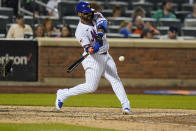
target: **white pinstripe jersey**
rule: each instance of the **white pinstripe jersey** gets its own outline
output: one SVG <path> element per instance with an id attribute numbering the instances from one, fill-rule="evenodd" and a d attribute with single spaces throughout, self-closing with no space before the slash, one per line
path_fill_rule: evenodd
<path id="1" fill-rule="evenodd" d="M 94 16 L 93 21 L 93 25 L 90 25 L 84 24 L 80 22 L 79 23 L 76 30 L 75 34 L 76 38 L 80 43 L 83 48 L 86 45 L 91 44 L 93 46 L 95 43 L 95 37 L 97 33 L 97 29 L 96 27 L 97 23 L 99 23 L 101 21 L 106 20 L 101 13 L 95 13 Z M 99 49 L 98 53 L 100 54 L 104 52 L 108 51 L 109 47 L 109 45 L 106 39 L 106 35 L 105 33 L 102 39 L 103 39 L 103 46 L 99 48 Z"/>

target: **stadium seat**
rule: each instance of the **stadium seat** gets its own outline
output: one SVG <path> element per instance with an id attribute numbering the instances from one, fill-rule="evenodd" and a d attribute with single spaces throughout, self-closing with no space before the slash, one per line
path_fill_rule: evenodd
<path id="1" fill-rule="evenodd" d="M 130 5 L 126 2 L 112 1 L 113 2 L 108 2 L 108 4 L 104 4 L 106 5 L 103 7 L 108 8 L 110 8 L 115 6 L 116 5 L 120 5 L 120 6 L 124 11 L 128 9 L 128 5 Z"/>
<path id="2" fill-rule="evenodd" d="M 191 11 L 192 13 L 193 9 L 193 5 L 191 5 L 187 3 L 183 4 L 182 5 L 182 10 L 185 11 Z"/>
<path id="3" fill-rule="evenodd" d="M 9 23 L 9 17 L 7 16 L 0 16 L 0 34 L 2 34 L 6 33 L 6 24 Z"/>
<path id="4" fill-rule="evenodd" d="M 132 21 L 132 18 L 128 17 L 108 17 L 109 24 L 112 25 L 120 25 L 121 23 L 122 22 L 126 20 L 128 21 Z"/>
<path id="5" fill-rule="evenodd" d="M 172 0 L 173 3 L 178 3 L 179 4 L 184 3 L 188 3 L 189 0 Z"/>
<path id="6" fill-rule="evenodd" d="M 146 2 L 155 3 L 159 2 L 163 2 L 163 0 L 145 0 Z"/>
<path id="7" fill-rule="evenodd" d="M 72 24 L 70 25 L 69 25 L 71 29 L 71 31 L 73 35 L 74 36 L 77 26 L 78 25 L 74 25 Z"/>
<path id="8" fill-rule="evenodd" d="M 169 27 L 165 26 L 159 26 L 161 27 L 157 27 L 157 28 L 160 32 L 161 35 L 166 35 L 168 33 Z"/>
<path id="9" fill-rule="evenodd" d="M 31 16 L 24 16 L 25 24 L 29 24 L 29 25 L 33 26 L 33 24 L 35 24 L 33 20 L 33 17 Z"/>
<path id="10" fill-rule="evenodd" d="M 192 36 L 183 36 L 181 37 L 185 40 L 196 40 L 196 37 Z"/>
<path id="11" fill-rule="evenodd" d="M 186 17 L 189 13 L 192 13 L 189 11 L 176 11 L 175 13 L 177 18 L 181 20 L 182 23 Z"/>
<path id="12" fill-rule="evenodd" d="M 108 32 L 111 33 L 119 33 L 119 26 L 117 25 L 110 25 L 112 26 L 108 26 Z"/>
<path id="13" fill-rule="evenodd" d="M 110 2 L 112 0 L 95 0 L 98 2 Z"/>
<path id="14" fill-rule="evenodd" d="M 75 9 L 76 6 L 78 2 L 77 1 L 73 1 L 61 0 L 58 4 L 59 17 L 62 18 L 60 17 L 68 16 L 72 16 L 77 15 Z"/>
<path id="15" fill-rule="evenodd" d="M 159 21 L 159 25 L 162 26 L 172 26 L 181 27 L 181 24 L 180 19 L 176 19 L 166 18 L 161 18 Z"/>
<path id="16" fill-rule="evenodd" d="M 181 32 L 183 36 L 192 36 L 196 37 L 196 27 L 182 27 Z"/>
<path id="17" fill-rule="evenodd" d="M 6 36 L 6 34 L 0 34 L 0 38 L 5 38 Z"/>
<path id="18" fill-rule="evenodd" d="M 145 3 L 141 2 L 133 2 L 132 5 L 133 6 L 133 10 L 138 7 L 144 8 L 143 9 L 147 12 L 151 12 L 149 11 L 153 10 L 154 6 L 152 3 L 146 2 Z M 129 9 L 131 9 L 130 7 Z"/>
<path id="19" fill-rule="evenodd" d="M 33 33 L 25 33 L 24 36 L 25 39 L 32 39 L 33 37 Z"/>
<path id="20" fill-rule="evenodd" d="M 10 17 L 11 19 L 14 14 L 13 9 L 13 8 L 4 7 L 0 7 L 0 15 L 5 15 Z"/>
<path id="21" fill-rule="evenodd" d="M 109 1 L 110 0 L 96 0 L 96 4 L 97 3 L 100 5 L 101 9 L 107 9 L 105 7 Z M 89 2 L 91 2 L 90 0 Z M 78 1 L 79 0 L 77 0 L 77 1 Z"/>
<path id="22" fill-rule="evenodd" d="M 196 19 L 185 19 L 184 22 L 184 26 L 187 27 L 196 27 Z"/>
<path id="23" fill-rule="evenodd" d="M 153 10 L 157 10 L 158 8 L 157 9 L 157 5 L 159 2 L 163 2 L 163 0 L 144 0 L 147 2 L 153 3 Z"/>
<path id="24" fill-rule="evenodd" d="M 77 16 L 67 16 L 63 17 L 63 24 L 68 24 L 71 25 L 69 24 L 77 25 L 79 22 L 80 18 Z"/>
<path id="25" fill-rule="evenodd" d="M 164 2 L 166 0 L 143 0 L 145 1 L 153 3 L 160 2 Z"/>
<path id="26" fill-rule="evenodd" d="M 112 17 L 112 9 L 105 9 L 103 10 L 102 11 L 103 16 L 104 14 L 104 17 Z"/>
<path id="27" fill-rule="evenodd" d="M 125 2 L 130 2 L 128 3 L 135 2 L 140 2 L 142 0 L 116 0 L 118 1 Z"/>
<path id="28" fill-rule="evenodd" d="M 132 15 L 134 12 L 134 10 L 126 10 L 125 13 L 125 17 L 132 17 Z"/>
<path id="29" fill-rule="evenodd" d="M 141 38 L 141 35 L 137 34 L 131 34 L 127 37 L 130 38 Z"/>
<path id="30" fill-rule="evenodd" d="M 60 33 L 52 32 L 50 36 L 51 37 L 56 37 L 62 35 Z"/>
<path id="31" fill-rule="evenodd" d="M 176 4 L 178 7 L 178 11 L 185 11 L 183 10 L 182 9 L 182 3 L 188 3 L 190 1 L 188 0 L 172 0 L 172 3 Z M 177 11 L 176 9 L 175 11 Z"/>
<path id="32" fill-rule="evenodd" d="M 144 23 L 145 22 L 148 22 L 154 27 L 158 26 L 157 25 L 157 20 L 153 18 L 150 18 L 147 17 L 143 18 Z"/>
<path id="33" fill-rule="evenodd" d="M 153 15 L 153 14 L 157 11 L 151 11 L 150 13 L 152 17 Z"/>
<path id="34" fill-rule="evenodd" d="M 124 38 L 124 35 L 117 33 L 107 33 L 107 37 L 110 38 Z"/>

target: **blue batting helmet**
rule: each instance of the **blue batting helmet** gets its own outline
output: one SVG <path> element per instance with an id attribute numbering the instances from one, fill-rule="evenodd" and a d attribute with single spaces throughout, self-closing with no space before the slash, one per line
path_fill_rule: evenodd
<path id="1" fill-rule="evenodd" d="M 91 9 L 91 4 L 87 2 L 83 1 L 82 1 L 78 3 L 76 7 L 76 12 L 87 13 L 89 13 L 93 11 L 92 7 Z"/>

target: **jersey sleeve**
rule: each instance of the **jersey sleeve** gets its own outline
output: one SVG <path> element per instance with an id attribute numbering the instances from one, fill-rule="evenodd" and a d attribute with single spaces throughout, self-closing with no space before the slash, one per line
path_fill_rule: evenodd
<path id="1" fill-rule="evenodd" d="M 101 25 L 106 33 L 107 31 L 107 21 L 101 13 L 95 13 L 94 16 L 94 23 L 96 23 L 96 28 L 98 29 Z"/>
<path id="2" fill-rule="evenodd" d="M 95 13 L 94 16 L 93 20 L 97 23 L 102 22 L 100 21 L 106 20 L 103 15 L 99 12 L 97 13 Z"/>

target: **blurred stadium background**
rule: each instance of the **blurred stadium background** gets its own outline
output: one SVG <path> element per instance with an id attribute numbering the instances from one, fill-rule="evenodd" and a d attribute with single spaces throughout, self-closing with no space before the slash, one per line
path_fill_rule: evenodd
<path id="1" fill-rule="evenodd" d="M 195 29 L 196 25 L 195 19 L 186 17 L 193 12 L 194 8 L 194 0 L 169 0 L 172 4 L 172 8 L 171 12 L 177 17 L 173 19 L 166 18 L 158 19 L 158 20 L 153 18 L 153 15 L 157 10 L 162 9 L 162 3 L 167 0 L 96 0 L 96 2 L 101 8 L 100 10 L 109 21 L 109 26 L 108 37 L 116 37 L 120 38 L 124 36 L 119 34 L 119 27 L 121 23 L 126 20 L 132 22 L 134 18 L 132 18 L 135 9 L 139 7 L 143 8 L 144 14 L 143 22 L 150 22 L 151 25 L 156 28 L 160 31 L 160 35 L 166 35 L 170 25 L 175 25 L 178 29 L 179 35 L 186 39 L 195 39 L 196 33 Z M 70 1 L 66 0 L 51 0 L 56 2 L 57 5 L 50 6 L 48 3 L 49 0 L 1 0 L 0 16 L 1 22 L 0 33 L 1 38 L 5 38 L 7 33 L 9 29 L 12 24 L 16 23 L 15 17 L 19 14 L 24 16 L 25 23 L 30 25 L 33 28 L 42 23 L 45 18 L 49 17 L 53 20 L 53 24 L 58 30 L 64 25 L 69 25 L 72 31 L 72 37 L 74 33 L 79 19 L 75 11 L 75 6 L 79 0 L 74 0 Z M 120 10 L 118 17 L 112 17 L 114 13 L 114 6 L 121 6 L 116 10 Z M 134 35 L 130 35 L 129 38 L 140 38 L 140 36 Z M 136 28 L 133 22 L 132 31 Z M 49 37 L 55 37 L 59 34 L 54 34 Z M 25 37 L 29 37 L 27 34 Z M 154 38 L 160 38 L 158 36 Z M 92 0 L 89 1 L 92 2 Z"/>

